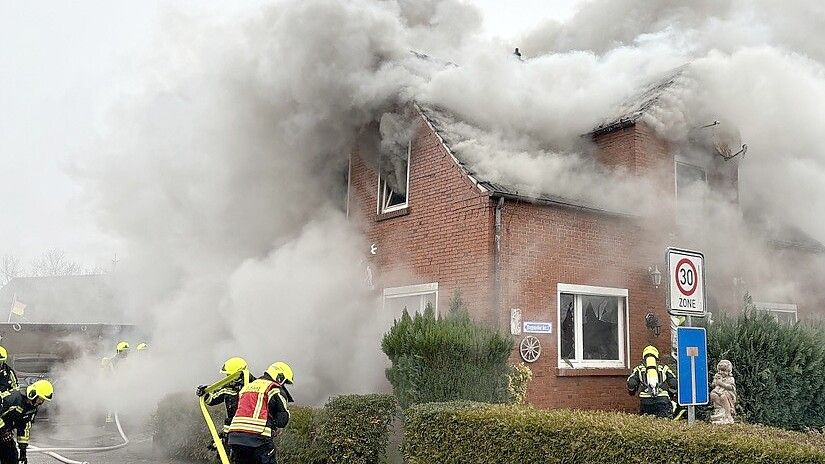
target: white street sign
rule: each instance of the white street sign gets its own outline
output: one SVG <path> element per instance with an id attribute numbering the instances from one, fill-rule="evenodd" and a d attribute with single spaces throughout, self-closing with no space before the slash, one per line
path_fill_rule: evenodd
<path id="1" fill-rule="evenodd" d="M 705 317 L 705 288 L 704 255 L 699 252 L 675 248 L 667 248 L 667 260 L 669 291 L 669 312 L 673 315 Z"/>

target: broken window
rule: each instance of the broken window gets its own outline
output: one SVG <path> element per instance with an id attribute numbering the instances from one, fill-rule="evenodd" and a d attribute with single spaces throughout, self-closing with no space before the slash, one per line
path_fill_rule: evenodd
<path id="1" fill-rule="evenodd" d="M 409 176 L 409 167 L 411 144 L 417 125 L 417 119 L 412 112 L 401 112 L 395 113 L 386 113 L 381 116 L 378 129 L 380 135 L 378 165 L 379 176 L 378 207 L 378 214 L 402 209 L 408 206 Z"/>
<path id="2" fill-rule="evenodd" d="M 405 308 L 411 316 L 417 313 L 423 314 L 428 304 L 434 309 L 436 314 L 438 314 L 437 307 L 438 283 L 431 283 L 425 284 L 402 287 L 386 288 L 383 293 L 384 299 L 384 310 L 390 312 L 393 318 L 401 317 Z"/>
<path id="3" fill-rule="evenodd" d="M 627 290 L 563 284 L 559 284 L 559 367 L 625 367 L 626 311 Z"/>
<path id="4" fill-rule="evenodd" d="M 408 206 L 407 200 L 409 181 L 409 167 L 410 145 L 408 142 L 407 149 L 398 154 L 398 150 L 382 153 L 379 163 L 379 213 L 383 213 L 401 209 Z"/>
<path id="5" fill-rule="evenodd" d="M 707 178 L 705 169 L 701 167 L 681 162 L 676 162 L 676 189 L 677 217 L 681 219 L 696 217 L 701 213 L 704 207 L 704 203 Z"/>

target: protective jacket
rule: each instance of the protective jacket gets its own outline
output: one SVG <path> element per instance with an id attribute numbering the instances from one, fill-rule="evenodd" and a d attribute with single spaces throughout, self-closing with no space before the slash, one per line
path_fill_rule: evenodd
<path id="1" fill-rule="evenodd" d="M 668 366 L 664 365 L 647 366 L 643 364 L 639 364 L 631 373 L 627 380 L 627 387 L 629 394 L 634 395 L 639 391 L 639 397 L 643 399 L 660 397 L 669 399 L 671 392 L 676 391 L 678 384 L 676 376 Z M 656 373 L 653 377 L 656 381 L 651 383 L 651 377 L 647 375 L 650 369 L 655 369 Z"/>
<path id="2" fill-rule="evenodd" d="M 224 403 L 227 417 L 224 426 L 224 432 L 228 432 L 229 426 L 237 411 L 240 392 L 246 383 L 255 381 L 255 378 L 250 375 L 248 381 L 243 378 L 243 376 L 236 381 L 214 392 L 205 394 L 204 400 L 209 406 L 213 406 Z"/>
<path id="3" fill-rule="evenodd" d="M 19 388 L 6 392 L 0 393 L 0 437 L 5 437 L 10 436 L 15 430 L 18 444 L 28 444 L 31 425 L 34 418 L 37 412 L 37 406 L 30 402 L 26 396 L 26 388 Z"/>
<path id="4" fill-rule="evenodd" d="M 252 447 L 256 447 L 266 443 L 271 443 L 274 429 L 286 427 L 290 417 L 287 407 L 287 403 L 276 384 L 271 380 L 265 377 L 251 382 L 241 389 L 238 399 L 238 406 L 228 430 L 229 434 L 228 440 L 230 444 Z"/>
<path id="5" fill-rule="evenodd" d="M 4 392 L 12 390 L 16 390 L 18 387 L 18 380 L 15 371 L 8 364 L 4 363 L 0 367 L 0 392 Z"/>

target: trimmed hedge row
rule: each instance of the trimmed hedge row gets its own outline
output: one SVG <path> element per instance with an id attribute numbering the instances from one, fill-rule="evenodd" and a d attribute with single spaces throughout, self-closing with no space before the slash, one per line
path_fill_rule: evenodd
<path id="1" fill-rule="evenodd" d="M 410 464 L 543 462 L 548 463 L 591 463 L 610 462 L 633 463 L 720 463 L 759 464 L 825 463 L 825 450 L 819 437 L 763 427 L 742 425 L 723 427 L 701 424 L 690 428 L 684 423 L 619 413 L 554 410 L 549 411 L 520 406 L 510 406 L 460 402 L 456 403 L 437 403 L 414 406 L 406 411 L 404 455 Z"/>
<path id="2" fill-rule="evenodd" d="M 373 394 L 369 395 L 350 395 L 333 398 L 322 408 L 291 406 L 289 426 L 275 439 L 279 462 L 287 462 L 291 464 L 336 464 L 341 463 L 372 464 L 384 461 L 389 437 L 389 427 L 399 411 L 394 395 Z M 216 452 L 208 449 L 211 439 L 198 406 L 197 399 L 192 394 L 178 393 L 167 396 L 160 401 L 154 421 L 154 444 L 169 457 L 205 462 L 214 462 Z M 223 406 L 209 408 L 216 423 L 219 427 L 225 416 Z"/>

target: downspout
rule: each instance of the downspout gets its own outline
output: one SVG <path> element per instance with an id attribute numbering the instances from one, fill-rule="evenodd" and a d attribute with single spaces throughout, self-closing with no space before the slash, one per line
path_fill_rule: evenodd
<path id="1" fill-rule="evenodd" d="M 494 288 L 493 303 L 496 314 L 495 320 L 498 329 L 502 328 L 503 313 L 502 302 L 501 250 L 502 232 L 502 225 L 501 214 L 505 201 L 504 197 L 499 197 L 495 208 L 494 231 L 494 248 L 493 252 L 494 258 Z"/>

